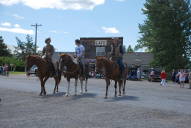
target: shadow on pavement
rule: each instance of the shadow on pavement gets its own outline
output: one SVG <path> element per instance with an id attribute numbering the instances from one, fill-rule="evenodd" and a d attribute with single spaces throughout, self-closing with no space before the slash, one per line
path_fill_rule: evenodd
<path id="1" fill-rule="evenodd" d="M 46 96 L 42 96 L 45 98 L 54 97 L 60 97 L 65 95 L 67 93 L 63 92 L 57 92 L 59 93 L 51 94 L 47 94 Z"/>
<path id="2" fill-rule="evenodd" d="M 111 99 L 107 99 L 106 102 L 110 102 L 121 101 L 138 101 L 140 99 L 138 97 L 134 96 L 123 96 L 121 97 L 115 97 Z"/>
<path id="3" fill-rule="evenodd" d="M 93 98 L 97 96 L 97 94 L 93 93 L 83 93 L 85 94 L 74 96 L 72 96 L 72 100 L 77 100 L 83 98 Z"/>

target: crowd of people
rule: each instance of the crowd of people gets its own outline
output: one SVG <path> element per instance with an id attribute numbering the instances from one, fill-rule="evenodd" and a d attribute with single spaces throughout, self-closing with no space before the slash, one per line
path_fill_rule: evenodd
<path id="1" fill-rule="evenodd" d="M 5 65 L 0 66 L 0 75 L 8 76 L 9 74 L 9 65 L 7 64 L 3 64 Z"/>
<path id="2" fill-rule="evenodd" d="M 181 69 L 177 71 L 175 70 L 172 71 L 171 78 L 172 81 L 179 84 L 180 86 L 180 88 L 184 88 L 185 84 L 185 83 L 189 83 L 189 87 L 191 90 L 191 71 L 185 70 L 186 69 Z M 161 81 L 161 85 L 165 87 L 167 86 L 166 80 L 167 78 L 167 72 L 166 74 L 165 70 L 162 70 L 161 74 L 160 75 Z"/>

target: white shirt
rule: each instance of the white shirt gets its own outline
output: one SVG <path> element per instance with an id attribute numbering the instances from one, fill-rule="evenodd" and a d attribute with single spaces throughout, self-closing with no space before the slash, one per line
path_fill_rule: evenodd
<path id="1" fill-rule="evenodd" d="M 85 56 L 84 55 L 85 50 L 84 46 L 80 44 L 79 46 L 76 46 L 75 50 L 76 56 L 81 58 Z"/>

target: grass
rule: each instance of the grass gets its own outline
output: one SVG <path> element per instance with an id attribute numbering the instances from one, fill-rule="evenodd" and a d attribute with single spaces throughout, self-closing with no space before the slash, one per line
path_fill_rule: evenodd
<path id="1" fill-rule="evenodd" d="M 15 75 L 25 74 L 25 72 L 10 72 L 10 74 Z"/>

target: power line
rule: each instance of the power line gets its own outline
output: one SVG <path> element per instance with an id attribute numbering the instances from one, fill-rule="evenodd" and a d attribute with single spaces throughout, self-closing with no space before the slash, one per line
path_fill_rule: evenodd
<path id="1" fill-rule="evenodd" d="M 37 31 L 38 27 L 43 26 L 41 24 L 37 24 L 37 23 L 30 26 L 35 27 L 35 55 L 37 52 Z"/>

